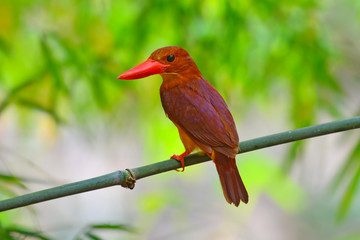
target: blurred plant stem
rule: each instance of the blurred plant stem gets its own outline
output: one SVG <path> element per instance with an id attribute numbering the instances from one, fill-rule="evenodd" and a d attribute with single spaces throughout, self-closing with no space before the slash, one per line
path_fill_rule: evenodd
<path id="1" fill-rule="evenodd" d="M 136 180 L 164 172 L 179 168 L 182 166 L 177 160 L 172 159 L 160 162 L 141 167 L 119 171 L 93 178 L 48 189 L 1 201 L 0 202 L 0 212 L 29 205 L 49 200 L 107 187 L 118 185 L 132 189 Z M 259 149 L 277 145 L 301 140 L 314 137 L 353 129 L 360 128 L 360 117 L 351 118 L 312 126 L 284 132 L 244 141 L 239 143 L 240 150 L 239 153 L 243 153 Z M 185 165 L 188 166 L 208 161 L 211 159 L 208 156 L 203 154 L 196 153 L 185 157 Z"/>

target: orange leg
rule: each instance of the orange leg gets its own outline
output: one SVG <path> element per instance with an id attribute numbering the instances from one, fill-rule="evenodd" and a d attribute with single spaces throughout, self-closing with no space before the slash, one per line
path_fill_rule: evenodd
<path id="1" fill-rule="evenodd" d="M 174 154 L 171 158 L 181 162 L 182 168 L 183 168 L 182 171 L 180 171 L 176 169 L 175 170 L 175 171 L 182 172 L 185 170 L 184 157 L 185 157 L 191 153 L 190 151 L 186 151 L 180 155 L 176 155 Z"/>

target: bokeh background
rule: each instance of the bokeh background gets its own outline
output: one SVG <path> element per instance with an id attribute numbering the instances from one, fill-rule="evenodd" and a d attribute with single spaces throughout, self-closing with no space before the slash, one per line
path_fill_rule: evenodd
<path id="1" fill-rule="evenodd" d="M 136 81 L 120 81 L 116 79 L 119 74 L 145 60 L 155 49 L 170 45 L 180 46 L 188 50 L 206 79 L 216 87 L 226 100 L 237 124 L 240 139 L 244 140 L 292 129 L 355 116 L 360 114 L 360 2 L 356 0 L 339 1 L 333 0 L 254 1 L 248 0 L 216 1 L 170 1 L 164 0 L 142 1 L 88 0 L 76 1 L 0 0 L 0 195 L 2 199 L 97 176 L 121 169 L 136 167 L 164 160 L 183 151 L 176 127 L 166 118 L 161 106 L 159 94 L 160 75 Z M 225 203 L 215 168 L 211 162 L 190 167 L 183 173 L 169 172 L 139 181 L 133 191 L 114 187 L 38 204 L 0 214 L 0 239 L 281 239 L 360 239 L 360 207 L 359 187 L 360 175 L 360 151 L 359 130 L 354 130 L 247 153 L 237 156 L 237 163 L 250 195 L 250 203 L 236 208 Z"/>

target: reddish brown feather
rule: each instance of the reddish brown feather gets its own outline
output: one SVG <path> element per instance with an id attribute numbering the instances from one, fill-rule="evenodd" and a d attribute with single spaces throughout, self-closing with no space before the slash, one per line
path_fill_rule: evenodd
<path id="1" fill-rule="evenodd" d="M 167 89 L 162 86 L 160 91 L 163 107 L 168 117 L 176 124 L 204 151 L 210 155 L 214 149 L 226 155 L 233 156 L 238 152 L 238 138 L 235 124 L 225 102 L 217 91 L 204 79 L 194 79 L 180 85 L 172 87 Z M 204 149 L 199 145 L 205 145 L 211 147 L 210 152 Z"/>
<path id="2" fill-rule="evenodd" d="M 237 206 L 240 204 L 240 200 L 247 204 L 248 200 L 248 194 L 246 189 L 241 178 L 236 165 L 235 158 L 226 156 L 220 153 L 215 152 L 214 160 L 218 173 L 223 191 L 225 198 L 229 204 L 234 203 L 235 206 Z"/>

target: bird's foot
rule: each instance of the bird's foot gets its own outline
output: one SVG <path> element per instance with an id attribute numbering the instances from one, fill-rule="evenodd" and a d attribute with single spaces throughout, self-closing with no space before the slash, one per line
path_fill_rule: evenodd
<path id="1" fill-rule="evenodd" d="M 184 157 L 185 157 L 191 153 L 188 151 L 186 151 L 180 155 L 175 155 L 175 154 L 170 158 L 175 159 L 180 162 L 182 166 L 182 170 L 181 171 L 176 169 L 174 170 L 178 172 L 183 172 L 185 169 Z"/>

